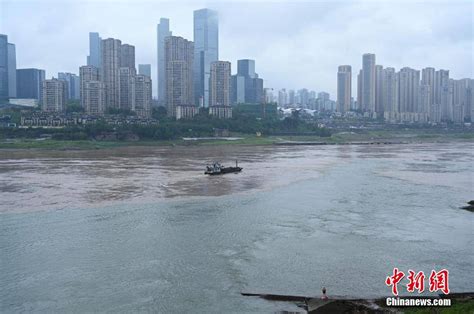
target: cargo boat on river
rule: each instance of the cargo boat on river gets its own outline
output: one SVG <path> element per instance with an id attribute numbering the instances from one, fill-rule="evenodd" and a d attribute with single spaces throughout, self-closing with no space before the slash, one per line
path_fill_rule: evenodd
<path id="1" fill-rule="evenodd" d="M 212 175 L 218 175 L 230 173 L 236 173 L 241 172 L 243 168 L 238 166 L 237 160 L 236 163 L 235 167 L 226 167 L 222 165 L 218 162 L 216 162 L 211 165 L 206 166 L 206 170 L 203 174 Z"/>

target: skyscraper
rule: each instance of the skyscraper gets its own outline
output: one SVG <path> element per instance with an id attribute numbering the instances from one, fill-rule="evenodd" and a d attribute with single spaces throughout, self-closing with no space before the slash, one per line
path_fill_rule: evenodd
<path id="1" fill-rule="evenodd" d="M 243 60 L 238 60 L 237 67 L 237 75 L 252 78 L 258 77 L 257 76 L 255 72 L 255 60 L 245 59 L 241 59 Z"/>
<path id="2" fill-rule="evenodd" d="M 384 88 L 383 97 L 383 101 L 384 113 L 387 112 L 391 114 L 394 119 L 397 116 L 393 113 L 399 113 L 398 100 L 398 93 L 399 89 L 398 80 L 398 76 L 394 68 L 389 67 L 384 69 L 383 70 L 383 84 Z"/>
<path id="3" fill-rule="evenodd" d="M 193 78 L 194 43 L 181 37 L 174 36 L 166 37 L 165 44 L 165 60 L 166 70 L 165 74 L 166 90 L 166 96 L 165 98 L 169 116 L 176 116 L 176 106 L 185 106 L 194 105 Z"/>
<path id="4" fill-rule="evenodd" d="M 93 115 L 102 115 L 105 111 L 105 86 L 103 82 L 95 80 L 91 81 L 84 82 L 83 87 L 82 96 L 83 94 L 83 102 L 85 105 L 85 110 L 88 114 Z"/>
<path id="5" fill-rule="evenodd" d="M 255 71 L 255 61 L 248 59 L 237 60 L 237 74 L 232 76 L 231 83 L 231 103 L 235 104 L 238 103 L 261 103 L 264 101 L 263 84 L 263 79 L 259 78 L 257 73 Z"/>
<path id="6" fill-rule="evenodd" d="M 135 64 L 135 47 L 132 45 L 126 44 L 122 44 L 120 48 L 120 67 L 127 67 L 136 71 Z"/>
<path id="7" fill-rule="evenodd" d="M 99 68 L 92 66 L 81 66 L 80 69 L 80 81 L 81 104 L 87 113 L 93 115 L 102 115 L 105 111 L 105 84 L 99 80 Z"/>
<path id="8" fill-rule="evenodd" d="M 11 43 L 8 43 L 8 82 L 9 94 L 9 98 L 15 98 L 17 97 L 16 76 L 16 52 L 15 45 Z"/>
<path id="9" fill-rule="evenodd" d="M 105 92 L 106 108 L 114 108 L 119 109 L 119 70 L 121 62 L 121 41 L 113 38 L 109 38 L 101 41 L 101 55 L 102 53 L 101 61 L 100 76 L 105 85 Z"/>
<path id="10" fill-rule="evenodd" d="M 201 104 L 201 101 L 204 107 L 209 107 L 209 89 L 210 67 L 211 63 L 218 60 L 218 16 L 217 12 L 209 9 L 194 10 L 194 86 L 195 104 Z"/>
<path id="11" fill-rule="evenodd" d="M 288 93 L 288 101 L 289 105 L 294 105 L 295 103 L 295 91 L 293 90 L 289 90 Z"/>
<path id="12" fill-rule="evenodd" d="M 149 77 L 151 80 L 151 65 L 149 64 L 139 64 L 138 67 L 138 74 L 141 75 L 145 75 Z"/>
<path id="13" fill-rule="evenodd" d="M 362 99 L 362 70 L 359 70 L 359 72 L 357 76 L 357 109 L 362 111 L 363 110 Z"/>
<path id="14" fill-rule="evenodd" d="M 8 75 L 8 36 L 0 33 L 0 101 L 7 100 L 9 96 Z"/>
<path id="15" fill-rule="evenodd" d="M 210 106 L 230 106 L 230 90 L 231 68 L 231 63 L 227 61 L 216 61 L 211 63 L 210 74 Z"/>
<path id="16" fill-rule="evenodd" d="M 309 99 L 309 91 L 305 88 L 298 90 L 298 92 L 297 92 L 300 106 L 304 108 L 307 108 L 308 103 Z"/>
<path id="17" fill-rule="evenodd" d="M 42 84 L 45 79 L 45 70 L 31 68 L 29 69 L 17 69 L 16 73 L 17 79 L 17 98 L 31 99 L 35 99 L 42 103 Z"/>
<path id="18" fill-rule="evenodd" d="M 125 110 L 133 110 L 134 89 L 135 79 L 135 74 L 133 69 L 128 67 L 121 67 L 119 70 L 119 108 Z"/>
<path id="19" fill-rule="evenodd" d="M 435 69 L 431 67 L 426 68 L 422 69 L 420 88 L 420 103 L 424 106 L 428 105 L 428 108 L 426 108 L 429 118 L 431 122 L 439 122 L 440 117 L 436 117 L 440 115 L 439 111 L 439 107 L 435 105 Z M 429 95 L 426 94 L 429 89 Z M 429 104 L 426 103 L 428 100 Z"/>
<path id="20" fill-rule="evenodd" d="M 279 90 L 278 95 L 278 105 L 281 107 L 287 106 L 288 104 L 288 92 L 287 94 L 286 89 L 282 88 L 284 89 Z"/>
<path id="21" fill-rule="evenodd" d="M 470 98 L 471 98 L 470 93 L 470 79 L 466 79 L 454 80 L 450 80 L 452 85 L 453 90 L 452 95 L 453 117 L 453 122 L 460 123 L 464 122 L 464 118 L 469 117 L 471 109 Z"/>
<path id="22" fill-rule="evenodd" d="M 383 77 L 383 66 L 381 65 L 376 65 L 375 68 L 375 111 L 378 117 L 383 117 L 384 108 L 383 99 L 384 92 Z"/>
<path id="23" fill-rule="evenodd" d="M 165 60 L 165 39 L 170 36 L 172 36 L 172 33 L 169 29 L 169 19 L 161 18 L 160 22 L 157 26 L 157 89 L 158 101 L 160 105 L 164 105 L 166 91 L 165 76 L 166 69 Z"/>
<path id="24" fill-rule="evenodd" d="M 102 39 L 97 32 L 90 32 L 89 35 L 89 56 L 87 56 L 87 65 L 95 66 L 96 68 L 100 68 L 101 66 L 101 54 L 102 56 L 101 49 Z"/>
<path id="25" fill-rule="evenodd" d="M 245 103 L 245 77 L 237 75 L 232 75 L 231 78 L 231 103 L 234 104 L 238 104 Z"/>
<path id="26" fill-rule="evenodd" d="M 431 86 L 427 84 L 424 84 L 423 80 L 422 80 L 419 88 L 419 92 L 418 105 L 416 109 L 415 108 L 416 112 L 429 114 L 431 106 Z"/>
<path id="27" fill-rule="evenodd" d="M 65 108 L 66 98 L 66 82 L 54 78 L 52 79 L 43 81 L 43 94 L 42 92 L 43 100 L 42 105 L 43 111 L 50 112 L 63 112 Z"/>
<path id="28" fill-rule="evenodd" d="M 426 68 L 422 69 L 422 75 L 421 80 L 422 80 L 421 84 L 424 85 L 429 85 L 430 87 L 430 95 L 431 103 L 434 103 L 435 99 L 435 87 L 434 89 L 435 81 L 435 69 L 431 67 Z"/>
<path id="29" fill-rule="evenodd" d="M 447 121 L 452 121 L 452 103 L 450 95 L 449 78 L 449 70 L 439 70 L 435 72 L 435 80 L 434 89 L 435 87 L 434 95 L 435 99 L 434 102 L 435 106 L 439 107 L 440 116 L 440 120 Z"/>
<path id="30" fill-rule="evenodd" d="M 133 109 L 139 117 L 151 117 L 152 92 L 152 83 L 150 77 L 146 75 L 138 75 L 134 77 L 134 90 Z"/>
<path id="31" fill-rule="evenodd" d="M 337 80 L 337 110 L 340 112 L 346 112 L 350 110 L 351 100 L 352 95 L 351 94 L 352 79 L 351 66 L 349 65 L 342 65 L 338 67 Z"/>
<path id="32" fill-rule="evenodd" d="M 80 81 L 79 77 L 75 74 L 66 72 L 59 72 L 58 75 L 58 79 L 66 82 L 67 93 L 66 96 L 66 100 L 74 99 L 75 100 L 79 100 L 80 98 Z"/>
<path id="33" fill-rule="evenodd" d="M 375 103 L 375 54 L 367 53 L 363 55 L 362 64 L 363 62 L 362 71 L 361 82 L 362 96 L 361 100 L 362 104 L 362 108 L 364 111 L 373 113 L 376 112 Z"/>
<path id="34" fill-rule="evenodd" d="M 417 112 L 420 82 L 420 71 L 412 69 L 408 67 L 405 67 L 400 70 L 399 75 L 399 104 L 400 112 L 404 113 L 407 112 Z"/>

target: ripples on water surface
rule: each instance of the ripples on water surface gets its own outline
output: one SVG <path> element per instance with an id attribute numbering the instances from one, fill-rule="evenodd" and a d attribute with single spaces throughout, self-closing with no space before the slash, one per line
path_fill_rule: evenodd
<path id="1" fill-rule="evenodd" d="M 141 310 L 167 312 L 270 312 L 279 309 L 292 310 L 295 306 L 239 296 L 241 291 L 315 295 L 325 285 L 331 294 L 359 296 L 379 296 L 389 294 L 384 280 L 394 267 L 428 271 L 445 267 L 450 269 L 451 291 L 472 291 L 474 224 L 472 213 L 457 208 L 473 197 L 473 173 L 474 153 L 470 143 L 376 146 L 276 147 L 231 146 L 158 148 L 124 148 L 113 150 L 54 152 L 40 151 L 2 151 L 0 157 L 0 250 L 0 307 L 1 312 L 24 311 L 134 311 Z M 232 163 L 236 158 L 244 169 L 244 173 L 215 177 L 203 176 L 203 164 L 216 160 Z"/>

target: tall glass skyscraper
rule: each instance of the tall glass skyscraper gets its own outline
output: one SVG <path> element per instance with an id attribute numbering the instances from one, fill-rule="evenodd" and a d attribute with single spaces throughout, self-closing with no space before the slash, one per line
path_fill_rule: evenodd
<path id="1" fill-rule="evenodd" d="M 40 102 L 42 101 L 42 86 L 45 79 L 45 70 L 39 69 L 30 68 L 26 69 L 17 69 L 16 73 L 17 85 L 17 98 L 36 99 Z"/>
<path id="2" fill-rule="evenodd" d="M 169 19 L 165 18 L 160 18 L 160 22 L 157 26 L 157 89 L 158 101 L 160 105 L 165 105 L 166 91 L 165 72 L 166 74 L 165 53 L 165 39 L 173 35 L 169 28 Z"/>
<path id="3" fill-rule="evenodd" d="M 90 32 L 89 35 L 89 51 L 90 49 L 89 55 L 87 58 L 87 65 L 90 65 L 100 69 L 101 65 L 101 43 L 102 39 L 97 32 Z"/>
<path id="4" fill-rule="evenodd" d="M 217 12 L 209 9 L 202 9 L 194 11 L 194 87 L 195 103 L 207 107 L 209 106 L 209 91 L 210 67 L 212 62 L 218 61 L 218 16 Z"/>

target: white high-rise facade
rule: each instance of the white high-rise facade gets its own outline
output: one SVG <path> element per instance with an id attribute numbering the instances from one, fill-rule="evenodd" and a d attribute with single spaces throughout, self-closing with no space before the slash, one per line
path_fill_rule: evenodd
<path id="1" fill-rule="evenodd" d="M 49 80 L 44 80 L 42 83 L 42 91 L 43 89 L 42 95 L 43 99 L 42 104 L 43 111 L 50 112 L 63 112 L 65 108 L 66 98 L 66 82 L 54 78 Z"/>
<path id="2" fill-rule="evenodd" d="M 351 95 L 352 81 L 352 74 L 350 65 L 342 65 L 338 67 L 337 80 L 337 110 L 340 112 L 346 112 L 350 110 L 351 101 L 352 93 Z"/>
<path id="3" fill-rule="evenodd" d="M 384 96 L 383 72 L 383 66 L 381 65 L 376 65 L 375 68 L 375 111 L 378 117 L 379 116 L 383 116 L 384 108 L 383 100 Z"/>
<path id="4" fill-rule="evenodd" d="M 362 111 L 373 113 L 376 112 L 375 103 L 375 54 L 367 53 L 363 55 L 362 62 L 361 85 L 361 93 L 362 91 L 361 99 Z"/>
<path id="5" fill-rule="evenodd" d="M 177 106 L 194 106 L 193 79 L 193 68 L 194 46 L 193 42 L 177 36 L 171 36 L 166 38 L 165 43 L 165 60 L 166 70 L 165 74 L 166 90 L 165 99 L 167 106 L 169 116 L 175 117 Z"/>
<path id="6" fill-rule="evenodd" d="M 400 70 L 399 75 L 399 104 L 400 112 L 418 112 L 417 107 L 418 109 L 419 86 L 420 82 L 420 72 L 416 70 L 406 67 L 405 67 Z"/>
<path id="7" fill-rule="evenodd" d="M 231 63 L 227 61 L 217 61 L 212 63 L 211 62 L 210 75 L 210 106 L 230 106 L 230 94 L 231 72 Z"/>

